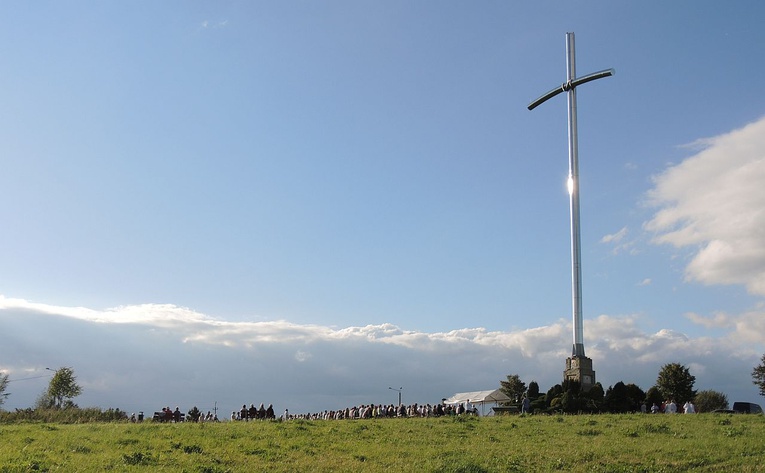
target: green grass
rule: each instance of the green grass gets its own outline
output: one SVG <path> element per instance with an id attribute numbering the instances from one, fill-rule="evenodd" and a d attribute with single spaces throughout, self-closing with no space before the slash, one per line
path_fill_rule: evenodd
<path id="1" fill-rule="evenodd" d="M 253 471 L 398 471 L 474 473 L 501 471 L 650 472 L 699 471 L 765 471 L 765 416 L 699 414 L 679 415 L 519 416 L 488 418 L 391 419 L 346 421 L 305 421 L 202 424 L 108 423 L 70 424 L 29 423 L 0 425 L 0 473 L 60 471 L 154 471 L 207 473 Z"/>

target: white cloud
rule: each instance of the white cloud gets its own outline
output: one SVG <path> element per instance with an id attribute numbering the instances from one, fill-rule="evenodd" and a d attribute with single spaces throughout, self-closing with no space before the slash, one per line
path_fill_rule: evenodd
<path id="1" fill-rule="evenodd" d="M 310 359 L 312 356 L 311 354 L 307 352 L 302 350 L 298 350 L 295 355 L 295 359 L 300 362 L 304 362 Z"/>
<path id="2" fill-rule="evenodd" d="M 337 329 L 316 325 L 299 325 L 284 321 L 260 322 L 236 322 L 220 320 L 188 309 L 169 305 L 136 305 L 104 310 L 59 307 L 0 297 L 0 357 L 3 369 L 15 380 L 6 408 L 29 407 L 47 384 L 45 367 L 73 366 L 85 391 L 76 401 L 83 406 L 119 407 L 126 410 L 150 412 L 165 405 L 195 406 L 207 411 L 216 405 L 229 412 L 243 403 L 273 403 L 280 411 L 305 412 L 373 402 L 393 402 L 387 386 L 404 386 L 404 402 L 435 402 L 456 392 L 496 388 L 505 375 L 517 373 L 527 382 L 535 379 L 544 390 L 561 381 L 565 358 L 570 354 L 571 323 L 566 320 L 531 329 L 504 332 L 475 328 L 433 333 L 409 331 L 388 323 Z M 761 310 L 736 316 L 716 314 L 708 318 L 693 314 L 686 315 L 693 322 L 719 333 L 719 337 L 694 338 L 680 332 L 662 329 L 650 333 L 641 327 L 644 318 L 635 315 L 615 317 L 603 315 L 585 321 L 585 339 L 588 356 L 593 358 L 598 379 L 607 387 L 620 380 L 650 388 L 662 364 L 676 361 L 693 367 L 699 388 L 721 390 L 737 400 L 755 391 L 748 375 L 760 356 L 758 348 L 765 340 L 765 313 Z"/>
<path id="3" fill-rule="evenodd" d="M 751 310 L 739 315 L 733 315 L 722 312 L 719 312 L 707 317 L 694 313 L 685 314 L 686 318 L 697 324 L 705 327 L 709 329 L 722 329 L 727 330 L 735 334 L 735 339 L 743 343 L 759 344 L 763 343 L 763 334 L 765 334 L 765 311 L 761 310 Z"/>
<path id="4" fill-rule="evenodd" d="M 225 27 L 228 23 L 228 20 L 221 20 L 216 22 L 212 22 L 208 20 L 203 20 L 200 25 L 201 29 L 212 29 L 221 28 Z"/>
<path id="5" fill-rule="evenodd" d="M 652 281 L 650 278 L 646 278 L 639 283 L 638 282 L 638 286 L 646 286 L 651 285 Z"/>
<path id="6" fill-rule="evenodd" d="M 704 147 L 697 154 L 668 169 L 654 179 L 654 188 L 648 193 L 649 201 L 659 209 L 645 227 L 655 233 L 654 242 L 667 243 L 679 248 L 689 247 L 693 255 L 685 269 L 686 279 L 708 284 L 743 284 L 753 294 L 765 295 L 765 220 L 765 145 L 765 117 L 742 128 L 720 136 L 697 141 L 693 147 Z"/>
<path id="7" fill-rule="evenodd" d="M 639 253 L 635 248 L 635 241 L 623 241 L 629 232 L 627 227 L 625 226 L 615 233 L 606 235 L 601 238 L 600 242 L 604 244 L 609 244 L 613 245 L 612 252 L 615 255 L 625 251 L 633 255 Z"/>
<path id="8" fill-rule="evenodd" d="M 627 235 L 628 231 L 627 227 L 624 227 L 615 233 L 606 235 L 601 238 L 601 243 L 617 243 L 623 239 Z"/>

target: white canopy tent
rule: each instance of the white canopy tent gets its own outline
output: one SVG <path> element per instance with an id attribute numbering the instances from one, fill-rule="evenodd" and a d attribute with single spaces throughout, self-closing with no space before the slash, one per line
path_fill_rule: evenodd
<path id="1" fill-rule="evenodd" d="M 452 405 L 467 404 L 472 404 L 477 407 L 480 406 L 481 415 L 484 415 L 486 405 L 487 406 L 495 406 L 502 402 L 508 402 L 512 400 L 499 389 L 491 390 L 457 393 L 444 400 L 444 404 Z"/>

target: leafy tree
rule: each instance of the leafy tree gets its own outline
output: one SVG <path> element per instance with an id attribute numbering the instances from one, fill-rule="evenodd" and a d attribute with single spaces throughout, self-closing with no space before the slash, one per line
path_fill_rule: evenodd
<path id="1" fill-rule="evenodd" d="M 529 383 L 527 394 L 529 398 L 533 400 L 534 399 L 538 398 L 540 395 L 539 386 L 537 382 L 533 380 Z"/>
<path id="2" fill-rule="evenodd" d="M 36 400 L 34 406 L 34 410 L 39 410 L 52 409 L 55 405 L 55 400 L 49 395 L 47 390 L 41 393 Z"/>
<path id="3" fill-rule="evenodd" d="M 626 386 L 622 381 L 618 381 L 613 387 L 609 387 L 606 392 L 604 402 L 606 408 L 609 412 L 616 413 L 626 413 L 629 409 L 629 400 Z"/>
<path id="4" fill-rule="evenodd" d="M 647 391 L 645 396 L 645 400 L 649 409 L 654 403 L 660 406 L 664 399 L 660 391 L 657 386 L 653 386 Z"/>
<path id="5" fill-rule="evenodd" d="M 765 396 L 765 354 L 763 354 L 760 364 L 754 368 L 752 372 L 753 384 L 759 387 L 759 395 Z"/>
<path id="6" fill-rule="evenodd" d="M 564 392 L 563 388 L 560 384 L 556 384 L 547 391 L 545 398 L 546 405 L 553 408 L 553 401 L 556 399 L 560 399 Z"/>
<path id="7" fill-rule="evenodd" d="M 695 407 L 697 412 L 710 412 L 717 409 L 728 409 L 729 405 L 727 397 L 724 393 L 712 390 L 704 390 L 698 392 L 694 400 Z"/>
<path id="8" fill-rule="evenodd" d="M 517 374 L 507 376 L 507 381 L 500 381 L 500 390 L 510 398 L 512 402 L 519 402 L 522 396 L 526 391 L 526 385 L 520 378 Z"/>
<path id="9" fill-rule="evenodd" d="M 5 400 L 9 395 L 10 393 L 5 392 L 7 388 L 9 382 L 8 378 L 8 374 L 0 374 L 0 405 L 1 407 Z"/>
<path id="10" fill-rule="evenodd" d="M 75 406 L 70 400 L 82 393 L 82 388 L 76 382 L 76 377 L 72 368 L 68 367 L 62 367 L 56 371 L 50 382 L 46 395 L 53 400 L 54 407 L 59 408 L 71 407 Z"/>
<path id="11" fill-rule="evenodd" d="M 638 412 L 642 403 L 646 397 L 646 393 L 638 386 L 632 383 L 626 384 L 620 381 L 607 391 L 604 405 L 611 412 L 617 413 L 634 412 Z"/>
<path id="12" fill-rule="evenodd" d="M 588 406 L 587 399 L 584 397 L 579 396 L 575 391 L 569 390 L 564 393 L 561 399 L 561 405 L 565 413 L 578 413 L 586 411 Z"/>
<path id="13" fill-rule="evenodd" d="M 547 407 L 546 400 L 546 395 L 541 395 L 536 399 L 531 401 L 530 406 L 531 412 L 544 412 Z"/>
<path id="14" fill-rule="evenodd" d="M 625 385 L 627 396 L 629 403 L 629 411 L 639 412 L 641 404 L 642 404 L 646 397 L 646 394 L 640 387 L 633 383 L 630 383 Z"/>
<path id="15" fill-rule="evenodd" d="M 590 397 L 588 393 L 582 390 L 580 382 L 573 380 L 567 379 L 563 381 L 561 388 L 564 392 L 559 401 L 560 405 L 566 413 L 597 412 L 598 408 L 594 401 Z"/>
<path id="16" fill-rule="evenodd" d="M 589 412 L 598 412 L 602 410 L 605 402 L 605 393 L 602 385 L 600 382 L 596 382 L 588 391 L 579 393 L 579 395 L 586 400 L 586 410 Z"/>
<path id="17" fill-rule="evenodd" d="M 604 404 L 605 393 L 602 386 L 601 382 L 596 382 L 590 389 L 586 394 L 595 404 L 599 408 Z"/>
<path id="18" fill-rule="evenodd" d="M 694 398 L 697 392 L 692 389 L 695 382 L 695 376 L 691 375 L 688 368 L 678 363 L 670 363 L 663 366 L 660 371 L 657 378 L 656 385 L 665 399 L 673 399 L 678 406 L 682 406 L 685 402 Z"/>

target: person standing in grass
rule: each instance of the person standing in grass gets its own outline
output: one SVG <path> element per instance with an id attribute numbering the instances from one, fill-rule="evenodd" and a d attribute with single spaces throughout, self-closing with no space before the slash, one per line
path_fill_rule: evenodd
<path id="1" fill-rule="evenodd" d="M 685 415 L 686 414 L 694 414 L 695 412 L 695 407 L 691 401 L 690 400 L 685 403 L 683 407 Z"/>

